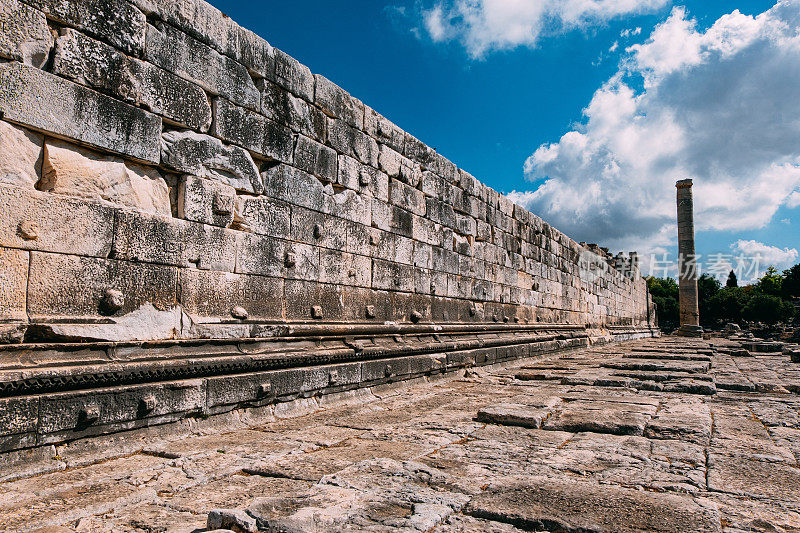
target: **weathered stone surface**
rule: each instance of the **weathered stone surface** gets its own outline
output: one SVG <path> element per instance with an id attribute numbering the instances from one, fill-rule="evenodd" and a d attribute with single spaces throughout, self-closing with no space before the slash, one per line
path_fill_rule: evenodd
<path id="1" fill-rule="evenodd" d="M 350 157 L 345 155 L 339 156 L 337 184 L 349 189 L 371 196 L 384 202 L 388 202 L 388 187 L 389 179 L 387 175 L 373 168 L 363 164 Z"/>
<path id="2" fill-rule="evenodd" d="M 559 480 L 539 478 L 523 482 L 511 487 L 494 488 L 473 498 L 467 506 L 466 513 L 478 517 L 522 526 L 526 529 L 541 528 L 568 531 L 601 531 L 610 530 L 624 532 L 642 531 L 697 532 L 721 532 L 719 512 L 712 508 L 701 506 L 691 498 L 675 495 L 650 493 L 616 487 L 611 487 L 570 480 Z"/>
<path id="3" fill-rule="evenodd" d="M 139 56 L 144 48 L 146 19 L 145 15 L 129 3 L 123 0 L 76 0 L 72 1 L 54 0 L 25 0 L 26 3 L 44 12 L 51 18 L 67 26 L 73 26 L 113 45 L 132 55 Z"/>
<path id="4" fill-rule="evenodd" d="M 48 140 L 44 147 L 43 176 L 37 188 L 54 193 L 93 199 L 100 199 L 154 214 L 171 215 L 171 210 L 168 187 L 157 170 L 140 165 L 128 164 L 117 158 L 105 156 L 55 140 Z"/>
<path id="5" fill-rule="evenodd" d="M 594 402 L 590 404 L 578 401 L 569 403 L 554 412 L 544 425 L 545 429 L 560 431 L 570 431 L 575 432 L 588 431 L 621 435 L 643 435 L 645 426 L 650 418 L 656 411 L 655 407 L 648 405 L 625 404 Z"/>
<path id="6" fill-rule="evenodd" d="M 233 221 L 237 205 L 237 197 L 234 187 L 216 181 L 199 178 L 188 175 L 183 178 L 178 191 L 178 217 L 191 221 L 223 227 L 228 227 Z"/>
<path id="7" fill-rule="evenodd" d="M 315 176 L 324 182 L 332 182 L 336 181 L 338 174 L 337 168 L 338 162 L 338 155 L 334 150 L 304 136 L 299 135 L 295 146 L 294 157 L 294 163 L 298 168 Z"/>
<path id="8" fill-rule="evenodd" d="M 312 102 L 314 97 L 314 77 L 309 69 L 287 54 L 279 49 L 275 48 L 275 81 L 280 85 L 295 95 L 300 97 L 309 102 Z"/>
<path id="9" fill-rule="evenodd" d="M 360 195 L 354 191 L 350 190 L 346 190 L 332 195 L 324 196 L 323 212 L 337 217 L 359 223 L 366 226 L 370 224 L 371 218 L 371 200 L 368 196 Z"/>
<path id="10" fill-rule="evenodd" d="M 219 181 L 239 190 L 252 193 L 260 193 L 264 190 L 258 169 L 247 151 L 237 146 L 227 146 L 217 139 L 206 135 L 185 131 L 173 131 L 163 133 L 162 164 L 181 172 Z"/>
<path id="11" fill-rule="evenodd" d="M 136 159 L 156 164 L 160 162 L 159 152 L 161 128 L 161 118 L 37 69 L 17 63 L 0 64 L 0 109 L 6 120 L 69 138 Z"/>
<path id="12" fill-rule="evenodd" d="M 185 269 L 180 271 L 180 303 L 196 322 L 218 322 L 222 320 L 232 320 L 231 311 L 233 306 L 241 307 L 247 311 L 250 320 L 277 320 L 283 316 L 282 296 L 284 283 L 282 279 L 259 276 L 243 275 L 224 272 Z"/>
<path id="13" fill-rule="evenodd" d="M 320 110 L 304 100 L 293 95 L 283 87 L 265 79 L 257 80 L 257 86 L 262 93 L 261 108 L 261 113 L 269 118 L 319 142 L 325 142 L 326 117 Z"/>
<path id="14" fill-rule="evenodd" d="M 422 172 L 418 164 L 404 157 L 391 148 L 385 145 L 381 145 L 380 149 L 379 162 L 380 168 L 391 177 L 399 180 L 413 187 L 417 187 L 420 183 L 422 179 Z"/>
<path id="15" fill-rule="evenodd" d="M 224 140 L 244 147 L 268 159 L 285 162 L 291 162 L 294 137 L 289 129 L 258 114 L 233 104 L 224 99 L 218 98 L 214 102 L 214 135 Z"/>
<path id="16" fill-rule="evenodd" d="M 403 153 L 405 137 L 405 132 L 393 123 L 369 107 L 365 107 L 364 131 L 369 135 L 376 139 L 382 145 L 388 146 L 399 153 Z"/>
<path id="17" fill-rule="evenodd" d="M 103 316 L 100 310 L 105 291 L 109 289 L 119 290 L 124 296 L 124 306 L 115 316 L 122 316 L 149 304 L 161 309 L 170 309 L 176 305 L 176 294 L 177 272 L 175 268 L 155 265 L 137 264 L 128 262 L 37 252 L 32 252 L 29 278 L 32 282 L 28 294 L 28 313 L 32 319 L 52 320 L 64 317 L 94 319 Z"/>
<path id="18" fill-rule="evenodd" d="M 378 164 L 379 149 L 376 141 L 359 130 L 349 125 L 345 122 L 341 120 L 328 118 L 327 129 L 328 144 L 341 154 L 348 155 L 367 165 L 377 168 Z"/>
<path id="19" fill-rule="evenodd" d="M 228 57 L 222 55 L 208 46 L 177 30 L 166 24 L 158 24 L 157 26 L 147 25 L 147 45 L 145 53 L 145 60 L 198 85 L 213 95 L 219 95 L 250 109 L 257 110 L 260 104 L 260 95 L 246 68 Z"/>
<path id="20" fill-rule="evenodd" d="M 425 216 L 426 212 L 426 203 L 425 198 L 422 192 L 396 180 L 390 180 L 389 185 L 389 199 L 390 203 L 395 205 L 417 215 Z"/>
<path id="21" fill-rule="evenodd" d="M 315 86 L 314 103 L 318 106 L 328 115 L 334 118 L 338 118 L 350 125 L 359 129 L 363 128 L 364 118 L 364 105 L 358 99 L 354 98 L 344 90 L 323 76 L 314 74 Z"/>
<path id="22" fill-rule="evenodd" d="M 543 420 L 548 416 L 549 412 L 547 409 L 536 408 L 528 406 L 516 404 L 502 404 L 487 407 L 479 410 L 477 416 L 478 421 L 496 424 L 527 427 L 536 429 L 540 428 Z"/>
<path id="23" fill-rule="evenodd" d="M 151 64 L 126 56 L 109 46 L 94 40 L 74 30 L 67 29 L 56 41 L 53 69 L 54 73 L 113 96 L 135 105 L 144 107 L 181 126 L 206 132 L 211 123 L 211 107 L 205 92 L 198 86 Z"/>
<path id="24" fill-rule="evenodd" d="M 2 268 L 0 272 L 0 320 L 27 320 L 26 302 L 28 275 L 29 253 L 25 251 L 0 248 L 0 264 Z"/>
<path id="25" fill-rule="evenodd" d="M 130 261 L 198 268 L 204 270 L 234 271 L 236 260 L 236 232 L 217 227 L 167 217 L 153 216 L 133 211 L 124 211 L 117 214 L 114 229 L 114 238 L 111 256 L 117 259 L 124 259 Z"/>
<path id="26" fill-rule="evenodd" d="M 0 183 L 4 183 L 32 189 L 40 179 L 42 156 L 43 137 L 39 135 L 15 126 L 5 121 L 0 121 Z"/>
<path id="27" fill-rule="evenodd" d="M 216 509 L 209 512 L 207 522 L 207 530 L 226 529 L 239 533 L 254 533 L 258 531 L 255 519 L 243 511 L 234 509 Z"/>
<path id="28" fill-rule="evenodd" d="M 42 68 L 48 59 L 50 51 L 53 45 L 53 37 L 50 31 L 43 13 L 15 0 L 5 0 L 0 7 L 0 51 L 0 57 L 20 61 L 38 68 Z"/>
<path id="29" fill-rule="evenodd" d="M 264 197 L 241 196 L 237 198 L 239 214 L 253 233 L 278 237 L 288 238 L 290 231 L 290 209 L 287 204 Z"/>
<path id="30" fill-rule="evenodd" d="M 322 183 L 312 175 L 290 166 L 281 164 L 269 169 L 263 174 L 265 190 L 265 194 L 275 199 L 281 200 L 291 204 L 298 205 L 317 211 L 323 210 L 325 192 Z"/>
<path id="31" fill-rule="evenodd" d="M 106 205 L 0 184 L 0 203 L 4 208 L 0 215 L 0 246 L 14 248 L 101 257 L 107 257 L 110 251 L 114 224 L 114 210 Z"/>

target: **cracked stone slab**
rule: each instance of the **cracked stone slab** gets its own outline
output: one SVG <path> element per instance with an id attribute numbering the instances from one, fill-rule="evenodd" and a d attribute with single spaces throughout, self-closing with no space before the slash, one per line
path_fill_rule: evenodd
<path id="1" fill-rule="evenodd" d="M 503 425 L 518 426 L 539 429 L 549 413 L 549 410 L 533 408 L 525 405 L 513 404 L 500 404 L 480 409 L 477 414 L 477 421 Z"/>
<path id="2" fill-rule="evenodd" d="M 645 427 L 656 411 L 653 406 L 629 406 L 599 401 L 577 401 L 568 403 L 562 408 L 555 410 L 550 418 L 545 421 L 543 428 L 549 430 L 576 432 L 581 432 L 585 431 L 618 435 L 643 435 Z"/>
<path id="3" fill-rule="evenodd" d="M 675 532 L 722 532 L 719 511 L 711 504 L 704 506 L 694 499 L 684 496 L 646 492 L 573 480 L 556 480 L 544 478 L 534 478 L 517 484 L 493 487 L 472 499 L 464 511 L 469 515 L 515 525 L 528 530 L 539 530 L 581 532 L 631 532 L 652 531 Z"/>

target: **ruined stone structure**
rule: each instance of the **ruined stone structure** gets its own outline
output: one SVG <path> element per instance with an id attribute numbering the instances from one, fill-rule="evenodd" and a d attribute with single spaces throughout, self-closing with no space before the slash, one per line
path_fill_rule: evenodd
<path id="1" fill-rule="evenodd" d="M 348 93 L 200 0 L 1 0 L 0 7 L 0 340 L 0 447 L 6 464 L 78 439 L 352 389 L 604 341 L 655 335 L 653 307 L 633 256 L 611 256 L 599 248 L 585 248 L 464 171 Z"/>
<path id="2" fill-rule="evenodd" d="M 677 194 L 677 211 L 679 266 L 679 317 L 680 327 L 677 333 L 682 336 L 697 337 L 702 335 L 699 318 L 698 274 L 696 261 L 693 209 L 692 179 L 687 179 L 676 182 Z"/>

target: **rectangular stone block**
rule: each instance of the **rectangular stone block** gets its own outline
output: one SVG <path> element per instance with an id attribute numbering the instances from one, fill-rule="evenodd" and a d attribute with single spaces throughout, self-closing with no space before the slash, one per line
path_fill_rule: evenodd
<path id="1" fill-rule="evenodd" d="M 0 246 L 14 248 L 102 257 L 107 257 L 111 249 L 115 210 L 106 205 L 89 201 L 71 198 L 0 184 L 0 204 L 4 207 L 0 214 Z"/>
<path id="2" fill-rule="evenodd" d="M 412 240 L 402 236 L 387 232 L 373 232 L 372 257 L 389 261 L 400 263 L 404 265 L 413 265 L 413 247 L 414 243 Z"/>
<path id="3" fill-rule="evenodd" d="M 4 0 L 0 6 L 0 56 L 25 63 L 41 69 L 47 61 L 53 44 L 53 37 L 48 27 L 45 15 L 41 12 L 15 0 Z"/>
<path id="4" fill-rule="evenodd" d="M 39 433 L 46 442 L 59 438 L 58 432 L 72 433 L 77 435 L 99 433 L 99 428 L 104 426 L 129 423 L 146 416 L 151 417 L 190 412 L 201 413 L 205 404 L 205 391 L 202 379 L 159 385 L 136 386 L 113 389 L 101 389 L 90 394 L 79 391 L 50 395 L 41 399 L 40 410 Z M 145 413 L 142 408 L 143 400 L 149 396 L 155 400 L 153 410 Z M 90 425 L 86 425 L 85 411 L 90 408 L 96 411 L 97 417 Z"/>
<path id="5" fill-rule="evenodd" d="M 178 217 L 191 221 L 222 227 L 228 227 L 233 220 L 237 204 L 237 198 L 235 188 L 214 180 L 203 179 L 187 175 L 181 181 L 178 191 Z"/>
<path id="6" fill-rule="evenodd" d="M 250 196 L 241 196 L 237 197 L 239 215 L 252 232 L 258 234 L 284 238 L 289 239 L 291 215 L 290 207 L 285 203 L 261 196 L 256 197 Z"/>
<path id="7" fill-rule="evenodd" d="M 318 211 L 322 211 L 324 203 L 324 193 L 322 183 L 312 175 L 287 165 L 282 164 L 271 168 L 261 175 L 264 179 L 265 193 L 269 197 Z"/>
<path id="8" fill-rule="evenodd" d="M 389 187 L 390 203 L 407 210 L 419 216 L 425 216 L 426 210 L 426 205 L 425 198 L 422 192 L 396 180 L 390 180 Z"/>
<path id="9" fill-rule="evenodd" d="M 389 179 L 387 175 L 369 166 L 365 165 L 346 155 L 341 155 L 339 158 L 337 183 L 344 187 L 378 199 L 384 202 L 388 202 L 388 187 Z"/>
<path id="10" fill-rule="evenodd" d="M 309 102 L 313 102 L 314 96 L 314 78 L 309 68 L 302 64 L 292 57 L 279 49 L 275 48 L 275 82 L 297 96 Z"/>
<path id="11" fill-rule="evenodd" d="M 273 120 L 320 143 L 325 141 L 326 117 L 321 111 L 304 100 L 291 94 L 287 89 L 266 79 L 259 79 L 256 84 L 261 93 L 261 113 Z"/>
<path id="12" fill-rule="evenodd" d="M 28 310 L 31 320 L 56 320 L 60 318 L 79 319 L 95 319 L 103 316 L 101 303 L 107 289 L 122 291 L 124 302 L 117 314 L 123 315 L 135 310 L 148 303 L 160 309 L 169 309 L 176 305 L 177 268 L 140 263 L 37 252 L 32 252 L 29 277 Z"/>
<path id="13" fill-rule="evenodd" d="M 402 154 L 404 148 L 405 132 L 393 123 L 369 107 L 365 108 L 364 130 L 367 134 L 376 139 L 380 144 L 389 146 L 398 153 Z"/>
<path id="14" fill-rule="evenodd" d="M 342 120 L 328 118 L 327 129 L 328 144 L 341 154 L 348 155 L 367 165 L 377 168 L 379 151 L 378 145 L 376 141 L 361 131 L 349 125 Z"/>
<path id="15" fill-rule="evenodd" d="M 120 211 L 117 216 L 111 255 L 116 259 L 185 267 L 191 267 L 207 270 L 234 271 L 236 260 L 236 232 L 216 227 L 175 219 L 155 216 L 129 211 Z"/>
<path id="16" fill-rule="evenodd" d="M 236 273 L 278 277 L 285 277 L 287 270 L 287 254 L 291 248 L 291 242 L 264 235 L 241 233 L 238 236 L 238 249 L 236 269 Z"/>
<path id="17" fill-rule="evenodd" d="M 303 135 L 299 135 L 294 150 L 294 166 L 317 177 L 324 183 L 335 182 L 338 176 L 338 155 L 334 150 L 319 143 Z"/>
<path id="18" fill-rule="evenodd" d="M 329 215 L 295 206 L 292 210 L 291 231 L 291 239 L 321 247 L 337 250 L 343 250 L 347 245 L 347 235 L 350 228 L 359 225 Z"/>
<path id="19" fill-rule="evenodd" d="M 410 292 L 414 292 L 414 268 L 410 266 L 376 259 L 373 261 L 372 286 L 375 289 Z"/>
<path id="20" fill-rule="evenodd" d="M 29 252 L 25 251 L 0 248 L 0 322 L 7 320 L 12 321 L 27 321 L 26 305 L 29 261 Z"/>
<path id="21" fill-rule="evenodd" d="M 372 219 L 371 210 L 371 198 L 365 195 L 361 195 L 351 190 L 346 190 L 330 195 L 324 195 L 323 212 L 337 217 L 355 222 L 364 225 L 369 225 Z"/>
<path id="22" fill-rule="evenodd" d="M 371 258 L 330 249 L 320 249 L 320 271 L 319 280 L 324 283 L 343 285 L 364 287 L 369 288 L 371 285 Z"/>
<path id="23" fill-rule="evenodd" d="M 53 67 L 54 73 L 95 89 L 112 95 L 134 105 L 142 106 L 184 127 L 206 132 L 211 123 L 211 107 L 205 92 L 198 86 L 151 64 L 127 56 L 108 45 L 92 39 L 74 30 L 68 29 L 57 39 Z"/>
<path id="24" fill-rule="evenodd" d="M 391 148 L 385 145 L 380 145 L 379 164 L 380 168 L 392 178 L 399 180 L 415 188 L 420 184 L 423 174 L 418 163 L 413 162 Z"/>
<path id="25" fill-rule="evenodd" d="M 140 56 L 145 44 L 145 36 L 146 18 L 144 14 L 128 2 L 124 0 L 23 0 L 28 4 L 47 14 L 48 17 L 64 25 L 75 27 L 120 49 L 130 55 Z"/>
<path id="26" fill-rule="evenodd" d="M 315 86 L 314 103 L 321 108 L 324 113 L 331 117 L 340 119 L 355 128 L 362 129 L 364 121 L 364 106 L 361 101 L 353 97 L 346 91 L 323 76 L 314 74 Z"/>
<path id="27" fill-rule="evenodd" d="M 20 398 L 9 398 L 0 400 L 0 451 L 36 445 L 36 431 L 38 423 L 39 409 L 39 399 L 35 397 L 22 397 Z"/>
<path id="28" fill-rule="evenodd" d="M 340 321 L 344 319 L 345 300 L 351 288 L 308 281 L 286 280 L 285 287 L 286 320 Z"/>
<path id="29" fill-rule="evenodd" d="M 0 64 L 0 109 L 5 119 L 43 131 L 66 137 L 135 159 L 156 164 L 160 164 L 161 121 L 159 117 L 38 69 L 15 62 Z"/>
<path id="30" fill-rule="evenodd" d="M 291 162 L 294 140 L 294 136 L 288 128 L 270 120 L 257 113 L 235 105 L 222 98 L 216 98 L 214 102 L 214 112 L 213 135 L 224 140 L 248 149 L 268 159 L 284 162 Z"/>
<path id="31" fill-rule="evenodd" d="M 145 60 L 198 85 L 213 95 L 220 95 L 233 102 L 253 110 L 260 109 L 260 95 L 246 68 L 232 59 L 222 55 L 208 46 L 177 30 L 166 24 L 147 25 L 147 44 L 145 52 Z"/>
<path id="32" fill-rule="evenodd" d="M 281 320 L 283 316 L 283 280 L 278 278 L 213 271 L 203 271 L 183 268 L 180 272 L 180 303 L 195 321 L 210 322 L 222 320 L 232 320 L 231 311 L 236 306 L 245 308 L 250 320 Z"/>

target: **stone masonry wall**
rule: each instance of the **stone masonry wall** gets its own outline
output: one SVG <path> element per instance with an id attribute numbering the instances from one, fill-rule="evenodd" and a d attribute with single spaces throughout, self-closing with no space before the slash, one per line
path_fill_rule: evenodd
<path id="1" fill-rule="evenodd" d="M 260 336 L 252 324 L 289 321 L 557 322 L 598 327 L 648 324 L 648 297 L 643 279 L 614 270 L 614 263 L 598 255 L 599 275 L 593 283 L 579 279 L 579 260 L 588 251 L 551 226 L 488 187 L 349 94 L 200 0 L 2 0 L 0 48 L 0 171 L 2 283 L 0 310 L 8 338 L 29 338 L 152 339 L 183 337 Z"/>
<path id="2" fill-rule="evenodd" d="M 225 406 L 345 387 L 527 356 L 534 352 L 585 344 L 590 337 L 619 338 L 654 334 L 652 305 L 634 256 L 610 256 L 597 246 L 584 247 L 482 183 L 354 97 L 200 0 L 0 0 L 0 345 L 0 397 L 13 398 L 0 414 L 0 451 L 77 438 L 92 424 L 108 424 L 100 433 L 158 423 L 219 408 L 210 381 L 179 381 L 225 375 Z M 354 363 L 338 370 L 288 371 L 271 381 L 246 373 L 412 355 L 439 354 L 405 363 Z M 175 390 L 192 390 L 192 402 L 175 400 Z M 140 386 L 126 397 L 120 386 Z M 73 390 L 58 402 L 51 395 Z"/>

